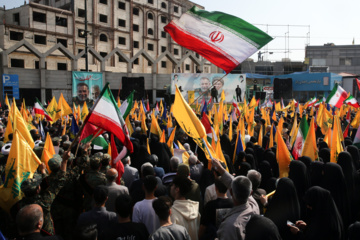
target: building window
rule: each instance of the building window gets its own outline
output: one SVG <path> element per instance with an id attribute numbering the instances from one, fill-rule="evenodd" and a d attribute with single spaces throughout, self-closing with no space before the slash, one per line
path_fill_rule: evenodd
<path id="1" fill-rule="evenodd" d="M 118 23 L 119 27 L 126 27 L 126 20 L 120 19 L 118 19 Z"/>
<path id="2" fill-rule="evenodd" d="M 39 63 L 39 61 L 35 61 L 35 69 L 39 69 L 40 68 Z M 43 69 L 47 69 L 47 63 L 45 60 L 45 68 Z"/>
<path id="3" fill-rule="evenodd" d="M 161 8 L 167 9 L 165 8 L 167 8 L 166 3 L 162 2 L 161 4 Z"/>
<path id="4" fill-rule="evenodd" d="M 67 63 L 57 63 L 57 70 L 67 70 Z"/>
<path id="5" fill-rule="evenodd" d="M 20 24 L 20 13 L 14 13 L 13 16 L 13 21 L 18 24 Z"/>
<path id="6" fill-rule="evenodd" d="M 197 53 L 195 54 L 198 59 L 199 57 L 201 56 Z"/>
<path id="7" fill-rule="evenodd" d="M 104 34 L 100 34 L 99 40 L 103 42 L 108 42 L 108 39 L 106 35 Z"/>
<path id="8" fill-rule="evenodd" d="M 153 19 L 153 14 L 152 13 L 148 13 L 148 19 L 154 20 Z"/>
<path id="9" fill-rule="evenodd" d="M 10 31 L 10 40 L 19 41 L 23 39 L 23 33 L 21 32 Z"/>
<path id="10" fill-rule="evenodd" d="M 82 52 L 84 49 L 78 49 L 78 54 Z M 81 58 L 86 58 L 86 53 L 82 55 Z"/>
<path id="11" fill-rule="evenodd" d="M 161 16 L 161 21 L 162 23 L 166 23 L 167 22 L 167 18 L 165 16 Z"/>
<path id="12" fill-rule="evenodd" d="M 179 12 L 179 7 L 178 6 L 174 6 L 174 12 L 177 13 Z"/>
<path id="13" fill-rule="evenodd" d="M 148 44 L 148 49 L 149 51 L 153 51 L 154 45 L 152 44 Z"/>
<path id="14" fill-rule="evenodd" d="M 149 0 L 147 1 L 149 4 L 153 4 L 153 0 Z"/>
<path id="15" fill-rule="evenodd" d="M 46 44 L 46 36 L 38 35 L 34 35 L 34 43 L 39 44 L 47 45 Z"/>
<path id="16" fill-rule="evenodd" d="M 118 58 L 119 62 L 126 62 L 121 55 L 118 55 Z"/>
<path id="17" fill-rule="evenodd" d="M 85 38 L 85 30 L 81 29 L 78 29 L 78 37 L 81 38 Z"/>
<path id="18" fill-rule="evenodd" d="M 99 3 L 107 5 L 107 0 L 99 0 Z"/>
<path id="19" fill-rule="evenodd" d="M 107 15 L 99 14 L 99 21 L 105 23 L 107 23 Z"/>
<path id="20" fill-rule="evenodd" d="M 61 43 L 64 47 L 67 47 L 67 40 L 65 39 L 61 39 L 57 38 L 57 43 Z"/>
<path id="21" fill-rule="evenodd" d="M 139 63 L 139 58 L 138 58 L 134 60 L 133 64 L 138 65 Z"/>
<path id="22" fill-rule="evenodd" d="M 124 45 L 126 45 L 126 38 L 122 37 L 120 37 L 118 38 L 119 44 Z"/>
<path id="23" fill-rule="evenodd" d="M 166 51 L 166 47 L 164 46 L 161 47 L 161 52 L 165 52 Z"/>
<path id="24" fill-rule="evenodd" d="M 166 68 L 166 61 L 161 61 L 161 66 L 162 68 Z"/>
<path id="25" fill-rule="evenodd" d="M 39 22 L 46 23 L 46 14 L 38 12 L 33 12 L 33 21 Z"/>
<path id="26" fill-rule="evenodd" d="M 118 4 L 118 8 L 121 9 L 126 10 L 126 7 L 125 2 L 123 2 L 119 1 Z"/>
<path id="27" fill-rule="evenodd" d="M 24 59 L 11 59 L 11 67 L 18 68 L 24 68 Z"/>
<path id="28" fill-rule="evenodd" d="M 352 59 L 350 58 L 340 58 L 340 65 L 345 66 L 352 66 Z"/>
<path id="29" fill-rule="evenodd" d="M 185 67 L 185 68 L 188 72 L 190 69 L 190 64 L 186 64 Z"/>
<path id="30" fill-rule="evenodd" d="M 139 25 L 135 24 L 133 24 L 133 31 L 138 32 L 139 32 Z"/>
<path id="31" fill-rule="evenodd" d="M 137 8 L 133 8 L 133 15 L 137 15 L 138 17 L 139 13 L 139 9 Z"/>
<path id="32" fill-rule="evenodd" d="M 67 18 L 57 17 L 56 18 L 56 25 L 59 26 L 67 27 Z"/>
<path id="33" fill-rule="evenodd" d="M 99 52 L 99 53 L 104 59 L 107 55 L 107 52 Z"/>
<path id="34" fill-rule="evenodd" d="M 174 55 L 179 55 L 179 50 L 175 48 L 174 49 Z"/>
<path id="35" fill-rule="evenodd" d="M 148 35 L 153 35 L 153 30 L 154 29 L 150 28 L 148 30 Z"/>
<path id="36" fill-rule="evenodd" d="M 152 62 L 148 61 L 148 66 L 152 66 Z"/>
<path id="37" fill-rule="evenodd" d="M 133 42 L 134 48 L 139 48 L 139 42 L 138 41 L 135 41 Z"/>
<path id="38" fill-rule="evenodd" d="M 161 31 L 161 36 L 162 38 L 166 38 L 166 32 L 165 31 Z"/>
<path id="39" fill-rule="evenodd" d="M 85 10 L 83 9 L 78 8 L 78 17 L 85 18 Z"/>

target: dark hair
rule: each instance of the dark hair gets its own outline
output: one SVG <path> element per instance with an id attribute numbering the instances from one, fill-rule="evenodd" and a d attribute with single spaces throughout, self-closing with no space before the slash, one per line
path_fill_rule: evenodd
<path id="1" fill-rule="evenodd" d="M 77 88 L 80 87 L 86 86 L 89 91 L 89 86 L 85 83 L 82 82 L 77 84 Z"/>
<path id="2" fill-rule="evenodd" d="M 191 180 L 184 176 L 178 175 L 173 179 L 172 185 L 173 184 L 177 187 L 178 187 L 180 191 L 180 195 L 184 197 L 191 189 Z"/>
<path id="3" fill-rule="evenodd" d="M 115 201 L 115 206 L 116 212 L 120 217 L 124 218 L 129 217 L 132 211 L 133 205 L 131 196 L 127 194 L 122 194 L 118 196 Z"/>
<path id="4" fill-rule="evenodd" d="M 152 192 L 156 189 L 157 185 L 157 181 L 156 177 L 152 175 L 149 175 L 144 178 L 143 183 L 144 187 L 147 192 Z"/>
<path id="5" fill-rule="evenodd" d="M 215 184 L 215 186 L 219 192 L 223 194 L 227 192 L 227 187 L 225 185 L 220 179 L 216 178 L 214 182 Z"/>
<path id="6" fill-rule="evenodd" d="M 169 211 L 172 205 L 172 201 L 170 197 L 166 196 L 162 196 L 153 201 L 152 205 L 155 212 L 158 216 L 160 220 L 167 220 L 170 214 L 170 211 Z"/>
<path id="7" fill-rule="evenodd" d="M 77 231 L 76 229 L 74 236 L 74 239 L 81 240 L 96 240 L 97 238 L 98 231 L 97 230 L 97 226 L 96 224 L 92 224 L 92 225 L 83 226 L 79 227 L 77 227 Z"/>
<path id="8" fill-rule="evenodd" d="M 100 185 L 102 186 L 98 186 L 94 189 L 93 196 L 94 200 L 97 205 L 102 204 L 105 202 L 108 196 L 108 189 L 104 186 Z"/>

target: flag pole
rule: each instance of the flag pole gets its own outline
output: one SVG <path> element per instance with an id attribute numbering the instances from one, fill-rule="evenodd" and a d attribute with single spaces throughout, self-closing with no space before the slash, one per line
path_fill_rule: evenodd
<path id="1" fill-rule="evenodd" d="M 209 155 L 212 160 L 213 158 L 209 149 L 206 143 L 204 138 L 202 138 L 204 144 Z"/>
<path id="2" fill-rule="evenodd" d="M 221 80 L 228 75 L 228 73 L 226 74 L 219 79 L 214 82 L 207 90 L 200 94 L 200 96 L 199 96 L 191 103 L 189 103 L 189 105 L 193 104 L 195 102 L 202 96 L 212 88 L 217 82 Z"/>

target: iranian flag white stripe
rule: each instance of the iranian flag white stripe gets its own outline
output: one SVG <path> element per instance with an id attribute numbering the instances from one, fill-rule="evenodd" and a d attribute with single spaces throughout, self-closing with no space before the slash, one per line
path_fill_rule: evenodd
<path id="1" fill-rule="evenodd" d="M 239 108 L 235 99 L 235 95 L 234 97 L 233 95 L 232 104 L 238 115 L 242 114 L 241 113 Z"/>
<path id="2" fill-rule="evenodd" d="M 347 94 L 345 90 L 340 86 L 336 83 L 333 89 L 326 100 L 326 103 L 330 104 L 338 108 L 340 108 L 344 101 L 347 97 Z"/>
<path id="3" fill-rule="evenodd" d="M 294 157 L 294 159 L 298 159 L 301 156 L 303 148 L 309 127 L 305 116 L 303 117 L 302 117 L 298 131 L 295 141 L 292 153 Z"/>
<path id="4" fill-rule="evenodd" d="M 33 109 L 35 113 L 35 114 L 44 115 L 46 119 L 46 120 L 50 121 L 54 121 L 52 119 L 45 109 L 38 100 L 37 98 L 36 101 L 34 105 L 34 109 Z"/>
<path id="5" fill-rule="evenodd" d="M 239 18 L 220 12 L 208 12 L 200 9 L 195 6 L 180 17 L 180 19 L 172 21 L 164 28 L 179 45 L 194 51 L 198 53 L 217 66 L 221 68 L 228 73 L 239 64 L 273 39 L 270 36 L 254 26 Z"/>
<path id="6" fill-rule="evenodd" d="M 344 101 L 346 104 L 347 104 L 356 108 L 359 108 L 360 106 L 356 99 L 351 95 Z"/>
<path id="7" fill-rule="evenodd" d="M 309 107 L 313 106 L 316 102 L 317 101 L 316 97 L 313 97 L 309 102 L 308 107 Z"/>

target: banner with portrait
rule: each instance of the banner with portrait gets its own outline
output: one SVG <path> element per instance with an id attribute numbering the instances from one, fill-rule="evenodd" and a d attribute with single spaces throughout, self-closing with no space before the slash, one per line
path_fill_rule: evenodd
<path id="1" fill-rule="evenodd" d="M 198 103 L 205 101 L 203 100 L 209 101 L 212 96 L 215 102 L 219 102 L 222 90 L 224 90 L 225 96 L 225 102 L 231 102 L 234 96 L 238 102 L 243 102 L 246 86 L 246 74 L 230 74 L 222 78 L 225 74 L 215 74 L 211 73 L 207 74 L 181 73 L 173 73 L 171 76 L 171 94 L 175 94 L 175 83 L 179 88 L 179 89 L 186 100 L 192 104 L 193 100 L 200 102 Z"/>
<path id="2" fill-rule="evenodd" d="M 76 71 L 72 71 L 72 97 L 73 102 L 77 105 L 83 106 L 84 102 L 86 102 L 88 108 L 91 108 L 98 97 L 103 87 L 103 74 L 99 72 L 90 72 Z"/>

